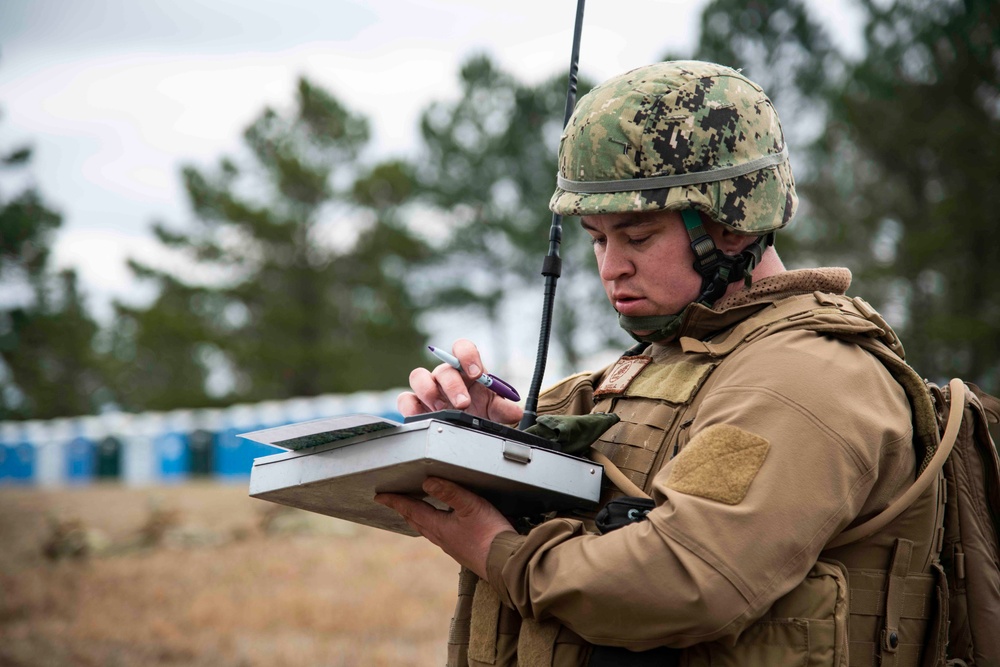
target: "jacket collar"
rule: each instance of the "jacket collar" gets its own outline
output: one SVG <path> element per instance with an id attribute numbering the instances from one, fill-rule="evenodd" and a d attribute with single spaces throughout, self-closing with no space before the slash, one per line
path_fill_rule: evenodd
<path id="1" fill-rule="evenodd" d="M 850 286 L 851 274 L 847 268 L 834 267 L 786 271 L 764 279 L 723 299 L 712 308 L 697 304 L 690 304 L 678 331 L 677 340 L 682 336 L 705 340 L 717 333 L 728 329 L 781 299 L 805 293 L 820 292 L 844 295 Z"/>

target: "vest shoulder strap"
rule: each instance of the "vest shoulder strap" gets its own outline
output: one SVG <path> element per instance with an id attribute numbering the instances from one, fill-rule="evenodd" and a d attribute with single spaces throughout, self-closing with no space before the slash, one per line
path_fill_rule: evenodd
<path id="1" fill-rule="evenodd" d="M 743 321 L 716 340 L 702 341 L 688 337 L 682 338 L 680 344 L 685 352 L 706 354 L 713 357 L 727 356 L 736 350 L 777 332 L 789 330 L 807 330 L 832 335 L 857 345 L 877 357 L 906 392 L 913 411 L 914 435 L 922 457 L 916 482 L 879 515 L 867 522 L 843 533 L 830 544 L 829 548 L 857 541 L 874 533 L 900 514 L 935 480 L 954 443 L 962 415 L 949 419 L 954 428 L 945 430 L 943 442 L 933 401 L 926 383 L 904 360 L 904 350 L 896 334 L 877 311 L 861 298 L 826 293 L 817 291 L 780 300 Z M 964 385 L 958 380 L 954 391 L 964 397 Z"/>
<path id="2" fill-rule="evenodd" d="M 842 295 L 815 292 L 790 297 L 777 301 L 743 321 L 716 340 L 703 341 L 690 337 L 682 337 L 679 342 L 684 352 L 706 354 L 713 357 L 726 356 L 738 348 L 768 335 L 790 329 L 808 330 L 839 335 L 860 335 L 880 340 L 884 345 L 901 359 L 905 356 L 898 338 L 879 313 L 859 297 L 850 298 Z"/>
<path id="3" fill-rule="evenodd" d="M 712 357 L 726 356 L 738 349 L 777 332 L 789 330 L 807 330 L 834 336 L 857 345 L 877 357 L 906 392 L 913 412 L 915 438 L 921 463 L 918 472 L 927 467 L 937 448 L 940 434 L 935 408 L 928 388 L 922 377 L 905 362 L 903 347 L 895 333 L 878 312 L 860 297 L 850 297 L 816 291 L 780 300 L 748 318 L 721 336 L 718 340 L 702 341 L 688 337 L 679 340 L 684 352 L 705 354 Z"/>

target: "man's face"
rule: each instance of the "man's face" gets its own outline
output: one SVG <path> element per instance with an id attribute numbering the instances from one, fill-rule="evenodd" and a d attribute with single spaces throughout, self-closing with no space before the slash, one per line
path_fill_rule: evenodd
<path id="1" fill-rule="evenodd" d="M 644 213 L 606 214 L 582 217 L 580 221 L 592 238 L 600 276 L 608 297 L 615 309 L 626 316 L 675 315 L 696 299 L 700 294 L 701 278 L 693 269 L 694 256 L 690 246 L 690 241 L 679 211 L 656 211 Z"/>

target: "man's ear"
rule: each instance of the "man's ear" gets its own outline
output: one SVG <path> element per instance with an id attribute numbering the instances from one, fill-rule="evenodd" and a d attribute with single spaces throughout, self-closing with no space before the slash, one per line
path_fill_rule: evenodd
<path id="1" fill-rule="evenodd" d="M 738 254 L 752 243 L 758 237 L 740 234 L 735 233 L 727 227 L 700 212 L 703 224 L 718 249 L 724 253 L 731 256 Z"/>
<path id="2" fill-rule="evenodd" d="M 726 254 L 732 256 L 738 254 L 748 247 L 758 236 L 750 236 L 736 233 L 721 225 L 721 235 L 716 241 L 716 246 Z"/>

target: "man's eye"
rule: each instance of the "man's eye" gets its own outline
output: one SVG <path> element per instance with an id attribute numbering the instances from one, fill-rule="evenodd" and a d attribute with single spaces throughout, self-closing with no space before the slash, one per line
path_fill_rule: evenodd
<path id="1" fill-rule="evenodd" d="M 644 236 L 640 237 L 629 238 L 629 244 L 634 245 L 640 245 L 649 240 L 650 236 Z"/>
<path id="2" fill-rule="evenodd" d="M 602 237 L 591 237 L 591 243 L 595 246 L 604 245 L 606 241 L 606 239 Z"/>

